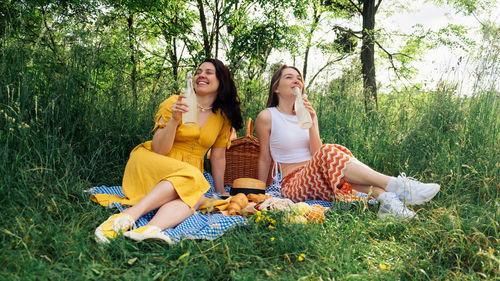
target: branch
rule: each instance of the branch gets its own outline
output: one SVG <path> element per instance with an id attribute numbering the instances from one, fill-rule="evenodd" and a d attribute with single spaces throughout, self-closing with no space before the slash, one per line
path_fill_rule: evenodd
<path id="1" fill-rule="evenodd" d="M 375 13 L 376 13 L 382 1 L 383 0 L 379 0 L 377 4 L 375 6 Z"/>
<path id="2" fill-rule="evenodd" d="M 412 57 L 402 53 L 392 53 L 388 52 L 385 48 L 384 49 L 378 41 L 374 41 L 380 49 L 384 51 L 388 57 L 390 61 L 391 65 L 394 70 L 395 74 L 397 75 L 398 79 L 402 79 L 401 78 L 398 72 L 398 68 L 395 66 L 393 58 L 395 56 L 401 55 L 399 56 L 405 56 L 409 58 L 413 58 Z"/>
<path id="3" fill-rule="evenodd" d="M 57 46 L 56 44 L 52 34 L 51 31 L 50 27 L 48 25 L 46 18 L 46 12 L 43 6 L 41 6 L 42 16 L 43 23 L 48 33 L 50 42 L 51 42 L 52 46 L 49 44 L 47 45 L 53 52 L 56 57 L 57 60 L 58 58 Z"/>
<path id="4" fill-rule="evenodd" d="M 361 15 L 362 13 L 362 11 L 359 6 L 355 4 L 352 0 L 349 0 L 349 1 L 355 8 Z"/>
<path id="5" fill-rule="evenodd" d="M 311 79 L 308 84 L 306 88 L 306 92 L 309 88 L 313 83 L 313 82 L 322 71 L 326 68 L 334 63 L 342 60 L 346 58 L 349 55 L 344 54 L 339 58 L 329 61 L 315 73 L 315 74 Z"/>
<path id="6" fill-rule="evenodd" d="M 336 25 L 331 29 L 333 30 L 337 29 L 341 31 L 346 32 L 359 39 L 363 39 L 361 38 L 363 37 L 357 34 L 362 34 L 362 31 L 354 31 L 348 28 L 345 28 L 341 26 L 337 25 Z"/>

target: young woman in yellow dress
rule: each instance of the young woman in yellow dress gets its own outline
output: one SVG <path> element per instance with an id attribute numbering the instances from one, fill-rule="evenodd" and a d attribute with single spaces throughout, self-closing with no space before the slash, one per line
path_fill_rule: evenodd
<path id="1" fill-rule="evenodd" d="M 107 205 L 113 201 L 132 206 L 118 214 L 113 215 L 100 225 L 95 232 L 97 242 L 107 242 L 123 231 L 125 236 L 138 241 L 150 238 L 156 238 L 170 242 L 170 238 L 163 234 L 162 230 L 176 226 L 194 213 L 204 200 L 203 195 L 210 187 L 203 174 L 203 160 L 207 150 L 211 148 L 211 166 L 216 192 L 224 194 L 225 150 L 229 147 L 231 126 L 237 130 L 242 127 L 242 119 L 239 101 L 235 84 L 227 67 L 218 59 L 206 59 L 198 68 L 193 79 L 198 108 L 191 108 L 183 101 L 184 95 L 170 97 L 161 103 L 155 118 L 154 135 L 152 139 L 135 147 L 131 153 L 125 169 L 122 186 L 126 198 L 96 197 L 100 204 Z M 190 110 L 197 110 L 198 123 L 194 126 L 186 126 L 182 124 L 182 114 Z M 155 209 L 159 209 L 147 225 L 136 229 L 131 229 L 138 218 Z"/>

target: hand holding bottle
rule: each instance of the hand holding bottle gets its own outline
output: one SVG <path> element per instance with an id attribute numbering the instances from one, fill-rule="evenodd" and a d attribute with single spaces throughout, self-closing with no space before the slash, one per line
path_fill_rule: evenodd
<path id="1" fill-rule="evenodd" d="M 179 122 L 182 118 L 182 115 L 186 112 L 188 112 L 188 105 L 182 100 L 186 98 L 186 97 L 183 93 L 181 96 L 180 94 L 176 102 L 173 103 L 171 111 L 172 111 L 172 118 L 175 122 Z"/>
<path id="2" fill-rule="evenodd" d="M 311 128 L 312 124 L 312 119 L 308 109 L 305 107 L 301 92 L 299 88 L 294 86 L 293 91 L 296 97 L 295 102 L 295 106 L 294 104 L 296 114 L 299 124 L 300 128 L 305 129 L 307 129 Z"/>
<path id="3" fill-rule="evenodd" d="M 182 121 L 183 125 L 192 126 L 197 124 L 197 102 L 196 95 L 193 88 L 192 81 L 192 75 L 189 73 L 186 78 L 186 83 L 185 102 L 188 107 L 188 111 L 183 113 L 182 116 Z"/>

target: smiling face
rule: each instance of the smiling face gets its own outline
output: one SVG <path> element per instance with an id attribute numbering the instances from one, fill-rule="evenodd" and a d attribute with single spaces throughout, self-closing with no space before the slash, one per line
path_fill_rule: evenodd
<path id="1" fill-rule="evenodd" d="M 280 96 L 285 96 L 294 95 L 293 90 L 294 87 L 298 87 L 301 91 L 302 92 L 303 87 L 303 83 L 301 74 L 296 70 L 293 68 L 285 68 L 282 72 L 278 83 L 276 88 L 274 92 L 278 94 Z"/>
<path id="2" fill-rule="evenodd" d="M 194 86 L 195 90 L 198 95 L 217 94 L 219 86 L 219 80 L 216 75 L 216 71 L 215 67 L 212 63 L 208 62 L 203 62 L 197 70 L 194 77 Z"/>

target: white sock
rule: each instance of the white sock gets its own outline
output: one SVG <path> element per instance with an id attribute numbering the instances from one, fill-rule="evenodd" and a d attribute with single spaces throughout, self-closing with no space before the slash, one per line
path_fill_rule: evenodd
<path id="1" fill-rule="evenodd" d="M 396 177 L 391 177 L 385 189 L 388 192 L 395 192 L 397 189 L 398 184 L 397 179 Z"/>

